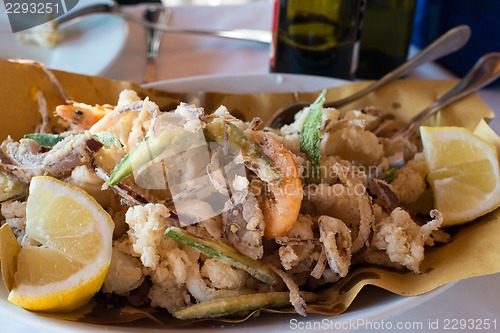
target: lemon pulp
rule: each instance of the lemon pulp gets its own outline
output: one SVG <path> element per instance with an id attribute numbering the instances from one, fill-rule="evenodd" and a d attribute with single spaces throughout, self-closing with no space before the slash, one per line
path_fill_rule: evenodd
<path id="1" fill-rule="evenodd" d="M 14 277 L 14 287 L 9 294 L 8 300 L 28 310 L 43 311 L 71 311 L 85 304 L 101 287 L 111 260 L 112 235 L 114 224 L 108 213 L 88 194 L 79 188 L 51 177 L 39 176 L 32 179 L 27 203 L 26 226 L 26 234 L 38 244 L 33 246 L 27 245 L 22 247 L 18 257 L 17 270 Z"/>
<path id="2" fill-rule="evenodd" d="M 444 220 L 443 226 L 446 226 L 468 222 L 495 209 L 500 206 L 500 177 L 498 155 L 495 146 L 475 135 L 467 129 L 459 127 L 427 127 L 423 126 L 420 130 L 428 169 L 428 178 L 433 190 L 436 209 L 442 212 Z"/>

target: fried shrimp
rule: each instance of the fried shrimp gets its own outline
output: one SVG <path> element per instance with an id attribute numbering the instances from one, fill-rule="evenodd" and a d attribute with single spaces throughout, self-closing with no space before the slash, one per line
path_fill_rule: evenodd
<path id="1" fill-rule="evenodd" d="M 108 104 L 102 105 L 98 105 L 92 106 L 84 103 L 80 103 L 73 101 L 67 101 L 68 105 L 60 105 L 56 107 L 55 113 L 62 118 L 72 123 L 77 125 L 85 130 L 91 129 L 90 128 L 107 114 L 113 110 L 114 106 Z"/>
<path id="2" fill-rule="evenodd" d="M 261 132 L 252 132 L 250 135 L 252 140 L 261 148 L 264 153 L 272 162 L 282 177 L 282 181 L 277 184 L 267 184 L 271 194 L 264 198 L 262 209 L 266 225 L 265 227 L 264 236 L 270 239 L 285 235 L 293 226 L 297 220 L 300 211 L 303 194 L 302 182 L 292 153 L 269 133 Z"/>

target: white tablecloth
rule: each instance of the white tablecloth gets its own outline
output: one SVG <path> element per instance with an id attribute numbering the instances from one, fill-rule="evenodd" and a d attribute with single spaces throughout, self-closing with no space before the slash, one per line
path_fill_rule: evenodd
<path id="1" fill-rule="evenodd" d="M 226 73 L 268 73 L 268 46 L 250 42 L 168 33 L 164 35 L 159 59 L 158 78 L 161 80 L 200 75 Z M 444 325 L 446 320 L 472 319 L 477 321 L 486 320 L 496 323 L 496 331 L 500 331 L 500 274 L 461 281 L 436 297 L 417 307 L 395 315 L 390 315 L 384 320 L 394 324 L 401 323 L 408 325 L 412 323 L 423 323 L 423 328 L 399 330 L 406 332 L 445 332 Z M 213 29 L 243 28 L 270 29 L 272 12 L 270 3 L 258 3 L 253 5 L 214 7 L 197 7 L 187 6 L 174 8 L 171 24 L 177 26 Z M 142 82 L 145 64 L 145 36 L 143 28 L 130 23 L 130 32 L 128 41 L 121 55 L 111 67 L 101 75 L 111 78 Z M 26 332 L 42 332 L 36 328 L 31 327 L 29 322 L 12 321 L 4 315 L 0 315 L 0 324 L 3 332 L 15 333 Z M 412 77 L 435 78 L 452 78 L 451 74 L 436 65 L 426 65 L 410 76 Z M 481 94 L 487 103 L 500 115 L 500 87 L 485 89 Z M 367 332 L 384 331 L 379 325 L 373 329 L 360 330 L 356 332 Z M 500 132 L 500 120 L 496 119 L 492 124 L 498 134 Z M 131 13 L 139 14 L 141 6 L 128 9 Z M 440 327 L 431 326 L 438 321 Z M 471 330 L 454 330 L 466 332 Z"/>

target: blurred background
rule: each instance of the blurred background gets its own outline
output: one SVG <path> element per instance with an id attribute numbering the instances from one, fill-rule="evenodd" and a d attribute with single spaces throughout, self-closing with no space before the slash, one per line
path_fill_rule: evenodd
<path id="1" fill-rule="evenodd" d="M 468 24 L 472 30 L 472 36 L 466 47 L 455 53 L 439 60 L 440 64 L 453 73 L 459 76 L 463 76 L 481 56 L 488 52 L 500 52 L 500 0 L 372 0 L 367 0 L 367 10 L 373 11 L 388 10 L 398 11 L 399 21 L 392 19 L 390 21 L 378 20 L 379 30 L 384 29 L 385 39 L 370 32 L 362 33 L 361 38 L 372 39 L 371 43 L 391 42 L 394 37 L 386 35 L 389 33 L 396 33 L 396 30 L 406 29 L 408 35 L 408 48 L 423 48 L 429 44 L 449 29 L 461 24 Z M 266 2 L 271 3 L 275 0 L 151 0 L 147 1 L 133 0 L 117 0 L 123 4 L 133 4 L 143 2 L 161 2 L 167 6 L 190 5 L 206 5 L 213 6 L 242 4 L 252 2 Z M 377 24 L 374 18 L 364 17 L 371 30 Z M 403 25 L 413 19 L 410 30 Z M 361 73 L 366 78 L 373 78 L 380 74 L 372 74 L 372 77 L 367 74 Z M 403 12 L 401 3 L 407 3 Z M 365 15 L 375 15 L 367 11 Z M 371 41 L 365 41 L 366 46 Z M 380 41 L 374 39 L 380 37 Z M 392 32 L 390 28 L 392 24 Z"/>
<path id="2" fill-rule="evenodd" d="M 119 0 L 118 3 L 125 4 L 134 4 L 144 2 L 161 2 L 166 6 L 189 5 L 209 5 L 214 6 L 221 5 L 242 4 L 252 2 L 264 2 L 268 1 L 269 2 L 273 0 L 152 0 L 148 1 L 134 0 Z"/>

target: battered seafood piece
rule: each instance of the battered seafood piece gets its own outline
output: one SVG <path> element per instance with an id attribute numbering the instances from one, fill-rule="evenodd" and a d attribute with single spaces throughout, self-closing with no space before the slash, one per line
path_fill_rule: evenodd
<path id="1" fill-rule="evenodd" d="M 442 217 L 439 212 L 434 210 L 430 213 L 433 219 L 422 226 L 417 225 L 411 218 L 409 214 L 400 208 L 395 208 L 388 216 L 381 213 L 377 222 L 374 227 L 375 231 L 371 245 L 378 250 L 385 251 L 391 262 L 401 265 L 419 274 L 419 266 L 424 258 L 424 246 L 430 236 L 432 231 L 437 230 L 442 223 Z"/>
<path id="2" fill-rule="evenodd" d="M 411 160 L 403 167 L 395 172 L 394 180 L 391 182 L 392 188 L 400 200 L 404 204 L 410 204 L 416 201 L 426 189 L 427 185 L 425 178 L 427 173 L 424 157 L 420 154 L 415 156 L 415 159 Z"/>
<path id="3" fill-rule="evenodd" d="M 280 258 L 281 264 L 286 271 L 292 270 L 293 272 L 308 271 L 312 254 L 316 247 L 317 240 L 315 238 L 313 227 L 313 222 L 310 216 L 299 215 L 296 222 L 292 228 L 288 231 L 286 235 L 275 239 L 276 242 L 281 245 L 278 252 Z"/>
<path id="4" fill-rule="evenodd" d="M 258 203 L 256 196 L 250 192 L 249 193 L 246 187 L 244 191 L 239 191 L 233 194 L 234 205 L 227 211 L 222 213 L 222 227 L 224 231 L 224 236 L 229 244 L 235 248 L 241 253 L 253 259 L 258 259 L 262 258 L 264 251 L 262 240 L 264 233 L 265 224 L 263 215 Z"/>
<path id="5" fill-rule="evenodd" d="M 324 247 L 327 260 L 330 267 L 333 271 L 341 277 L 345 277 L 348 273 L 351 260 L 351 255 L 352 241 L 348 227 L 340 220 L 326 216 L 322 216 L 318 219 L 320 234 L 320 241 Z"/>
<path id="6" fill-rule="evenodd" d="M 89 163 L 92 152 L 91 143 L 93 140 L 89 133 L 72 135 L 59 142 L 47 152 L 43 152 L 40 145 L 34 140 L 30 139 L 21 139 L 18 143 L 9 138 L 3 141 L 0 147 L 0 167 L 11 172 L 15 176 L 27 182 L 34 176 L 41 175 L 49 175 L 55 177 L 63 177 L 68 175 L 75 167 Z"/>

